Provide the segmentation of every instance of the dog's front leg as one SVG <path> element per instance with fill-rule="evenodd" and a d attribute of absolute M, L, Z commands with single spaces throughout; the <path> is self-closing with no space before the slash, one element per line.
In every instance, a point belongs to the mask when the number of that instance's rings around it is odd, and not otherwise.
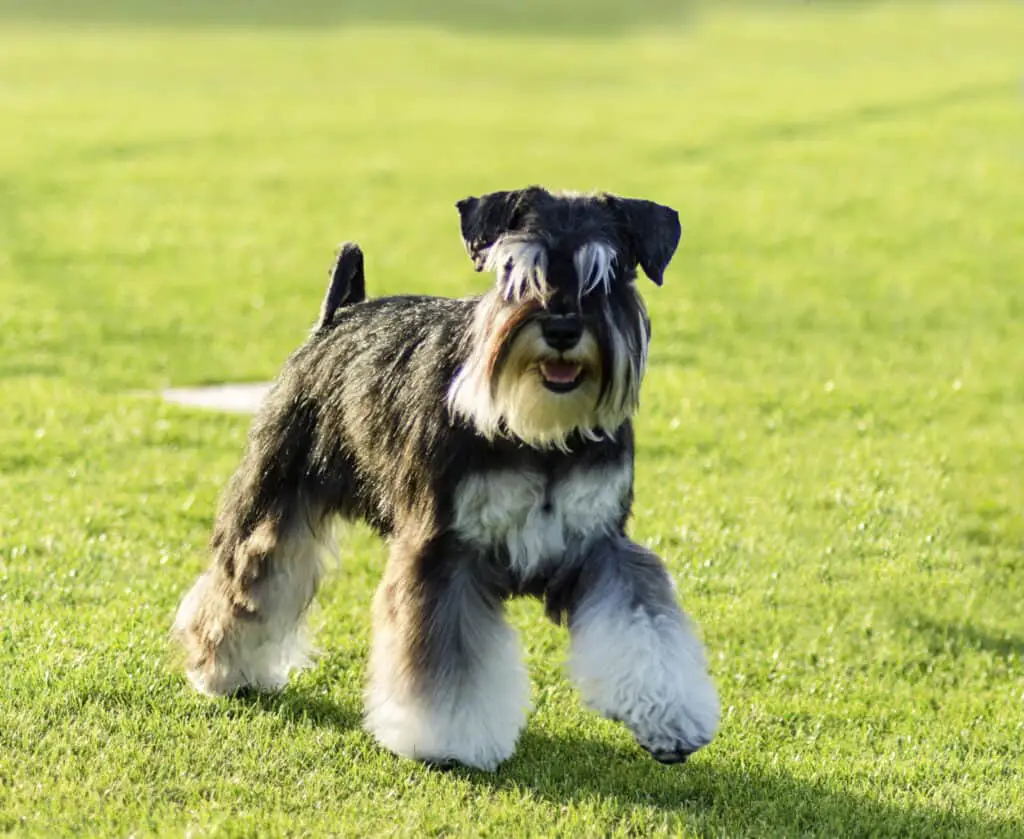
<path fill-rule="evenodd" d="M 570 671 L 586 703 L 606 717 L 622 721 L 655 759 L 667 763 L 680 762 L 712 739 L 719 720 L 718 696 L 707 672 L 702 645 L 676 601 L 672 581 L 659 558 L 622 535 L 598 542 L 587 554 L 568 607 L 571 642 Z"/>
<path fill-rule="evenodd" d="M 398 755 L 437 764 L 460 763 L 489 771 L 512 755 L 529 707 L 529 681 L 521 660 L 516 633 L 505 619 L 503 600 L 486 579 L 484 561 L 453 536 L 441 536 L 422 542 L 397 538 L 392 545 L 387 570 L 374 600 L 374 635 L 369 664 L 369 684 L 366 695 L 366 727 L 382 745 Z"/>

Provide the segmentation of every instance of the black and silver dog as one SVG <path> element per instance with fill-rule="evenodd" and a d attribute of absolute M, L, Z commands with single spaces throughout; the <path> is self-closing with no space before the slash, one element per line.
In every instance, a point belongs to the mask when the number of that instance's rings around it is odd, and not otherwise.
<path fill-rule="evenodd" d="M 528 712 L 530 687 L 503 605 L 507 597 L 523 594 L 542 597 L 553 620 L 567 622 L 571 638 L 570 672 L 588 705 L 622 722 L 657 760 L 676 763 L 711 740 L 718 722 L 718 698 L 707 673 L 702 646 L 676 602 L 672 581 L 659 559 L 624 535 L 633 493 L 634 451 L 632 426 L 648 351 L 650 323 L 635 283 L 637 265 L 659 286 L 681 236 L 677 213 L 664 205 L 609 195 L 555 194 L 535 187 L 459 201 L 463 239 L 477 269 L 497 272 L 496 286 L 479 298 L 455 299 L 408 296 L 365 300 L 361 252 L 352 244 L 343 249 L 319 321 L 309 340 L 291 356 L 252 426 L 246 456 L 226 491 L 212 538 L 213 563 L 184 599 L 174 629 L 187 653 L 189 678 L 202 693 L 227 694 L 242 688 L 275 689 L 310 658 L 302 620 L 322 576 L 321 547 L 335 518 L 365 520 L 390 541 L 390 557 L 373 608 L 374 629 L 366 703 L 366 728 L 389 750 L 411 758 L 491 769 L 512 754 Z"/>

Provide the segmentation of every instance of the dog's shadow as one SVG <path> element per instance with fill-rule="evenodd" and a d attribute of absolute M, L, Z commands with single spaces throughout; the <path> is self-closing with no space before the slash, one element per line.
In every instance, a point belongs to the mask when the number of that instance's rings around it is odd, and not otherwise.
<path fill-rule="evenodd" d="M 296 723 L 334 729 L 340 732 L 345 732 L 359 727 L 362 719 L 361 709 L 353 705 L 342 705 L 330 699 L 290 690 L 279 693 L 264 693 L 255 691 L 243 690 L 233 695 L 230 700 L 249 711 L 257 711 L 273 715 L 283 722 Z"/>
<path fill-rule="evenodd" d="M 687 828 L 699 835 L 734 835 L 925 836 L 1022 836 L 1024 823 L 1004 816 L 980 816 L 919 806 L 905 807 L 839 787 L 826 779 L 810 780 L 761 765 L 744 767 L 740 761 L 716 758 L 714 744 L 684 765 L 663 766 L 638 748 L 580 735 L 564 738 L 528 728 L 521 740 L 515 757 L 493 774 L 457 768 L 452 771 L 476 784 L 498 791 L 524 790 L 560 805 L 589 802 L 613 811 L 624 824 L 639 809 L 654 810 L 677 834 Z"/>
<path fill-rule="evenodd" d="M 665 766 L 657 763 L 638 747 L 599 739 L 600 733 L 561 737 L 532 724 L 522 735 L 515 755 L 492 774 L 461 767 L 441 769 L 419 766 L 394 757 L 396 769 L 403 764 L 417 772 L 442 772 L 490 792 L 525 793 L 560 806 L 594 804 L 626 820 L 638 809 L 654 810 L 663 818 L 678 820 L 674 828 L 686 827 L 711 835 L 943 836 L 948 835 L 983 836 L 1020 835 L 1024 826 L 1018 821 L 996 816 L 986 817 L 922 807 L 904 807 L 833 786 L 825 779 L 814 781 L 758 766 L 742 767 L 738 761 L 716 760 L 714 743 L 685 765 Z M 306 694 L 289 691 L 282 694 L 239 696 L 244 705 L 290 720 L 347 731 L 360 727 L 362 709 Z"/>

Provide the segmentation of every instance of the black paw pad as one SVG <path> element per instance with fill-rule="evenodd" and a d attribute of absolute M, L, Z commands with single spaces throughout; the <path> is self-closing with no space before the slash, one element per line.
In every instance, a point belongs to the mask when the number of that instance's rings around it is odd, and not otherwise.
<path fill-rule="evenodd" d="M 669 765 L 685 763 L 692 752 L 683 750 L 670 751 L 664 750 L 648 751 L 654 759 L 663 764 Z"/>
<path fill-rule="evenodd" d="M 439 772 L 450 772 L 460 765 L 458 761 L 453 759 L 427 759 L 422 762 L 429 769 Z"/>

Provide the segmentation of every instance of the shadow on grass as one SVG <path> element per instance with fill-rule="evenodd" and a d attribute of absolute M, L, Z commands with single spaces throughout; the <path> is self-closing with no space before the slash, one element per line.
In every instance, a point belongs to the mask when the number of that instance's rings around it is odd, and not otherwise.
<path fill-rule="evenodd" d="M 488 0 L 436 0 L 432 2 L 413 0 L 251 0 L 101 0 L 0 0 L 0 20 L 61 25 L 172 27 L 316 27 L 362 24 L 423 24 L 465 31 L 484 31 L 516 33 L 585 35 L 615 33 L 639 26 L 684 21 L 694 5 L 686 0 Z"/>
<path fill-rule="evenodd" d="M 938 620 L 925 616 L 916 616 L 909 621 L 913 628 L 924 635 L 930 650 L 934 653 L 948 651 L 957 657 L 969 651 L 979 651 L 989 653 L 1001 658 L 1024 658 L 1024 636 L 1006 631 L 999 632 L 979 628 L 969 623 L 957 623 Z"/>
<path fill-rule="evenodd" d="M 958 812 L 892 805 L 867 796 L 758 767 L 745 768 L 717 765 L 710 753 L 697 756 L 684 766 L 661 766 L 643 752 L 583 738 L 560 738 L 527 730 L 514 759 L 492 775 L 460 769 L 452 770 L 471 782 L 495 791 L 524 789 L 560 805 L 591 798 L 614 803 L 625 820 L 636 807 L 649 807 L 680 818 L 702 835 L 792 836 L 801 835 L 857 836 L 1020 836 L 1024 824 L 1017 820 L 979 817 Z"/>
<path fill-rule="evenodd" d="M 270 714 L 286 722 L 311 724 L 316 726 L 333 728 L 341 733 L 361 726 L 362 714 L 361 709 L 355 707 L 343 706 L 331 700 L 293 691 L 286 691 L 276 694 L 251 693 L 247 692 L 236 695 L 232 700 L 248 710 L 256 710 Z"/>
<path fill-rule="evenodd" d="M 653 808 L 666 816 L 677 817 L 699 833 L 708 835 L 791 836 L 796 835 L 926 837 L 953 836 L 977 837 L 1021 836 L 1024 825 L 1017 820 L 914 807 L 900 807 L 862 794 L 834 789 L 828 785 L 755 766 L 746 769 L 714 760 L 714 745 L 685 765 L 661 766 L 638 747 L 621 746 L 587 737 L 558 737 L 529 727 L 520 740 L 515 756 L 493 774 L 460 767 L 428 770 L 444 772 L 489 792 L 523 793 L 541 797 L 559 806 L 590 801 L 610 804 L 626 823 L 635 808 Z M 255 708 L 288 720 L 348 730 L 360 726 L 361 710 L 304 694 L 289 692 L 275 696 L 255 695 L 238 698 L 247 711 Z"/>

